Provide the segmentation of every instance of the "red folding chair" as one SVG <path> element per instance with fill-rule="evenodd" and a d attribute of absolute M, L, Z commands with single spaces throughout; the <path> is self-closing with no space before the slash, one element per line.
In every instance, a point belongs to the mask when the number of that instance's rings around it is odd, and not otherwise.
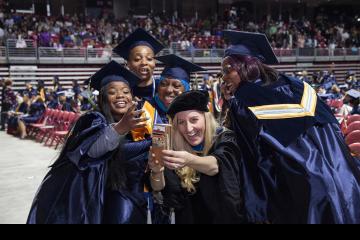
<path fill-rule="evenodd" d="M 341 110 L 344 105 L 343 100 L 331 100 L 328 104 L 330 107 L 331 108 L 337 113 Z"/>
<path fill-rule="evenodd" d="M 353 122 L 349 125 L 348 126 L 346 129 L 345 134 L 346 135 L 350 134 L 350 133 L 355 131 L 360 130 L 360 121 L 355 121 L 357 122 Z"/>
<path fill-rule="evenodd" d="M 66 121 L 64 121 L 64 123 L 61 128 L 60 127 L 57 131 L 53 132 L 51 139 L 51 143 L 48 146 L 52 147 L 55 143 L 56 144 L 55 147 L 56 150 L 59 146 L 61 144 L 65 143 L 65 140 L 70 131 L 72 127 L 75 123 L 79 117 L 80 116 L 72 112 L 68 112 L 68 115 Z"/>
<path fill-rule="evenodd" d="M 360 143 L 360 130 L 357 130 L 352 132 L 346 136 L 346 142 L 348 146 L 349 146 L 355 143 Z"/>
<path fill-rule="evenodd" d="M 360 156 L 360 143 L 353 143 L 355 144 L 351 144 L 349 147 L 350 149 L 352 154 L 358 157 Z"/>
<path fill-rule="evenodd" d="M 47 134 L 52 130 L 56 128 L 56 125 L 61 117 L 62 112 L 58 110 L 55 110 L 53 116 L 47 120 L 46 125 L 45 125 L 38 128 L 38 132 L 35 137 L 35 140 L 38 142 L 42 143 L 44 140 Z"/>
<path fill-rule="evenodd" d="M 347 120 L 347 122 L 346 122 L 348 126 L 352 123 L 358 121 L 360 121 L 360 115 L 350 115 Z"/>
<path fill-rule="evenodd" d="M 28 136 L 32 138 L 36 134 L 40 127 L 45 126 L 48 119 L 52 117 L 54 114 L 55 113 L 53 109 L 46 108 L 45 112 L 38 122 L 36 123 L 31 124 L 27 127 L 28 135 Z"/>
<path fill-rule="evenodd" d="M 48 147 L 48 142 L 53 139 L 54 139 L 54 135 L 56 131 L 62 131 L 67 126 L 64 126 L 68 123 L 70 115 L 70 112 L 67 112 L 61 111 L 59 116 L 56 120 L 54 124 L 55 127 L 50 129 L 46 133 L 46 134 L 43 139 L 46 147 L 47 145 Z"/>

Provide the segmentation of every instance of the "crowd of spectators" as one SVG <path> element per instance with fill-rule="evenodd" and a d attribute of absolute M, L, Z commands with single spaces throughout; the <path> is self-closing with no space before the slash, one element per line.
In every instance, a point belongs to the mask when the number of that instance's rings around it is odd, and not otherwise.
<path fill-rule="evenodd" d="M 170 48 L 171 43 L 176 43 L 181 50 L 198 49 L 218 49 L 225 48 L 226 44 L 221 35 L 222 29 L 234 29 L 255 32 L 263 32 L 267 34 L 274 48 L 281 49 L 308 48 L 351 48 L 356 52 L 360 46 L 360 24 L 354 16 L 349 16 L 345 13 L 335 16 L 320 11 L 314 18 L 293 19 L 289 17 L 285 20 L 264 17 L 261 21 L 254 21 L 246 11 L 233 8 L 227 10 L 222 18 L 194 19 L 178 19 L 155 16 L 139 17 L 129 17 L 125 19 L 115 19 L 113 15 L 105 14 L 97 18 L 87 17 L 81 14 L 49 17 L 29 14 L 20 14 L 6 8 L 6 1 L 0 0 L 0 46 L 5 44 L 8 39 L 18 39 L 19 47 L 25 47 L 23 39 L 32 39 L 34 46 L 61 48 L 77 48 L 81 47 L 92 48 L 111 48 L 123 39 L 136 28 L 141 27 L 149 31 Z"/>

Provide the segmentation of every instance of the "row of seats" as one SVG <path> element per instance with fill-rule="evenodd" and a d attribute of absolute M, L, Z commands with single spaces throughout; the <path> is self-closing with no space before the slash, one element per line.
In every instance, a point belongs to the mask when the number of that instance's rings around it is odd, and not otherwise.
<path fill-rule="evenodd" d="M 360 115 L 352 115 L 346 116 L 338 115 L 339 111 L 341 110 L 344 105 L 343 100 L 328 100 L 327 103 L 331 109 L 335 112 L 335 115 L 340 122 L 341 120 L 341 128 L 343 133 L 345 137 L 346 144 L 348 145 L 350 149 L 352 154 L 359 157 L 360 155 Z"/>
<path fill-rule="evenodd" d="M 344 104 L 343 100 L 339 99 L 330 99 L 332 100 L 327 100 L 327 105 L 332 109 L 335 114 L 339 113 L 342 108 L 344 105 Z"/>
<path fill-rule="evenodd" d="M 345 118 L 343 123 L 342 124 L 342 129 L 345 136 L 346 142 L 348 146 L 349 146 L 352 153 L 357 156 L 360 156 L 360 115 L 353 115 L 346 118 Z"/>
<path fill-rule="evenodd" d="M 67 136 L 72 127 L 81 115 L 72 112 L 68 112 L 57 110 L 50 109 L 46 109 L 46 110 L 41 119 L 35 124 L 31 124 L 28 128 L 28 133 L 29 137 L 34 138 L 38 142 L 43 143 L 47 146 L 51 147 L 55 146 L 56 150 L 60 144 L 64 143 Z"/>

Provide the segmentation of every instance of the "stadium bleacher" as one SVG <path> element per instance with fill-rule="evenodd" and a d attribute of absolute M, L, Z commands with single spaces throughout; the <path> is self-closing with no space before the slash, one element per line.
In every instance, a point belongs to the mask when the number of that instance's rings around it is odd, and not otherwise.
<path fill-rule="evenodd" d="M 53 80 L 55 76 L 59 77 L 61 83 L 65 89 L 70 88 L 73 80 L 77 80 L 81 84 L 98 70 L 100 69 L 102 65 L 74 66 L 65 65 L 61 66 L 57 65 L 42 65 L 36 66 L 10 66 L 8 67 L 4 66 L 0 67 L 0 77 L 5 78 L 10 77 L 13 81 L 14 84 L 13 89 L 16 91 L 20 91 L 24 89 L 26 80 L 31 80 L 36 85 L 37 80 L 44 80 L 47 87 L 51 88 L 53 84 Z M 289 74 L 300 71 L 306 70 L 310 75 L 314 73 L 326 70 L 333 70 L 339 83 L 344 82 L 346 75 L 349 70 L 356 71 L 358 77 L 360 73 L 360 64 L 353 62 L 339 62 L 337 63 L 308 63 L 286 64 L 282 64 L 274 67 L 279 71 Z M 216 74 L 220 72 L 220 64 L 201 64 L 208 70 L 208 74 Z M 155 75 L 158 77 L 162 70 L 162 66 L 156 68 Z M 200 83 L 203 78 L 203 74 L 197 74 L 198 80 Z M 195 81 L 196 75 L 192 75 L 192 81 Z"/>

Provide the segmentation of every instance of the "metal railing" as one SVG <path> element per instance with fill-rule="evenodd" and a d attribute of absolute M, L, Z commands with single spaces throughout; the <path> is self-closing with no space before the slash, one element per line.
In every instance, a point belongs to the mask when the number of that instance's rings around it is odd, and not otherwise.
<path fill-rule="evenodd" d="M 6 63 L 7 59 L 7 48 L 5 47 L 0 47 L 0 63 Z"/>
<path fill-rule="evenodd" d="M 26 47 L 19 48 L 17 44 L 17 40 L 8 40 L 6 47 L 0 47 L 0 63 L 42 63 L 46 64 L 49 63 L 70 64 L 74 63 L 81 64 L 103 64 L 108 62 L 113 59 L 120 61 L 124 61 L 120 57 L 113 53 L 112 49 L 101 48 L 97 49 L 89 48 L 58 48 L 36 47 L 32 40 L 26 40 Z M 274 51 L 281 62 L 300 62 L 313 61 L 317 62 L 326 61 L 360 61 L 360 49 L 329 49 L 307 48 L 300 49 L 275 49 Z M 172 48 L 165 49 L 159 54 L 162 55 L 174 53 L 193 62 L 200 63 L 219 63 L 224 55 L 225 49 L 194 49 L 182 50 L 175 44 L 171 44 Z"/>

